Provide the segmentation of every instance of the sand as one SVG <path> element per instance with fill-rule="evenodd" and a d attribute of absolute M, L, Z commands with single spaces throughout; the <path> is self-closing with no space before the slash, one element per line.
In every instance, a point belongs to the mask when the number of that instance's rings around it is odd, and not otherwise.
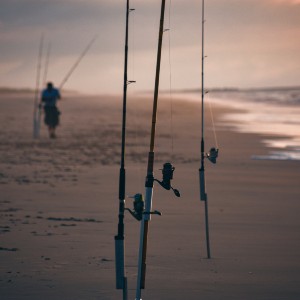
<path fill-rule="evenodd" d="M 154 191 L 153 208 L 162 212 L 162 216 L 153 216 L 150 226 L 147 265 L 146 289 L 142 291 L 142 298 L 154 300 L 200 299 L 275 300 L 300 299 L 300 239 L 299 235 L 300 181 L 300 161 L 251 160 L 251 156 L 269 153 L 262 143 L 264 136 L 234 132 L 231 122 L 221 122 L 221 116 L 233 110 L 219 106 L 213 107 L 220 155 L 217 164 L 213 165 L 206 161 L 206 173 L 212 259 L 206 259 L 204 216 L 204 203 L 199 200 L 198 168 L 199 169 L 201 124 L 199 104 L 178 99 L 173 101 L 170 114 L 171 101 L 165 99 L 159 101 L 156 145 L 155 174 L 160 179 L 162 163 L 171 160 L 175 167 L 173 186 L 181 191 L 182 198 L 176 198 L 173 193 L 156 185 Z M 115 289 L 114 236 L 117 232 L 118 197 L 122 96 L 68 96 L 60 102 L 61 124 L 57 131 L 58 139 L 50 140 L 43 124 L 40 139 L 32 140 L 33 94 L 0 94 L 0 216 L 0 299 L 122 299 L 122 292 Z M 132 97 L 128 98 L 126 165 L 127 178 L 126 192 L 129 196 L 144 190 L 152 108 L 151 96 L 143 95 Z M 125 219 L 126 249 L 126 267 L 129 289 L 129 299 L 135 299 L 135 294 L 140 223 L 127 214 Z M 210 119 L 206 118 L 206 148 L 215 146 Z M 132 207 L 132 200 L 128 197 L 127 206 Z"/>

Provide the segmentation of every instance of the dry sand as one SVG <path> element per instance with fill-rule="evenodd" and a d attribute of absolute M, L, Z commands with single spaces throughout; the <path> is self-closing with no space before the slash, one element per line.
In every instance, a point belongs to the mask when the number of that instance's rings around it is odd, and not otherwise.
<path fill-rule="evenodd" d="M 300 182 L 300 161 L 251 161 L 251 155 L 264 154 L 268 151 L 261 142 L 262 136 L 233 132 L 230 123 L 219 123 L 220 116 L 229 110 L 221 107 L 214 107 L 220 151 L 219 161 L 215 166 L 206 161 L 206 178 L 208 195 L 212 259 L 206 259 L 204 216 L 204 204 L 199 199 L 198 173 L 200 152 L 200 104 L 173 100 L 172 127 L 169 100 L 160 100 L 158 110 L 155 174 L 160 179 L 161 165 L 170 159 L 176 168 L 173 183 L 183 196 L 179 198 L 155 185 L 153 207 L 163 213 L 162 217 L 154 216 L 150 224 L 146 287 L 142 294 L 144 300 L 204 299 L 209 300 L 229 299 L 234 300 L 277 300 L 300 299 L 300 238 L 299 234 Z M 0 185 L 1 192 L 0 209 L 0 299 L 122 299 L 121 291 L 115 289 L 114 251 L 114 236 L 117 232 L 118 188 L 122 97 L 105 96 L 89 97 L 78 95 L 64 99 L 60 104 L 62 114 L 57 140 L 50 140 L 43 124 L 40 140 L 32 140 L 33 95 L 1 94 L 0 99 Z M 144 191 L 144 184 L 152 107 L 152 97 L 128 98 L 128 115 L 126 161 L 127 180 L 126 195 Z M 128 214 L 125 219 L 126 247 L 126 265 L 129 288 L 129 299 L 135 299 L 137 263 L 140 224 Z M 210 121 L 207 117 L 206 135 L 207 149 L 214 144 Z M 132 207 L 131 199 L 127 199 L 127 206 Z"/>

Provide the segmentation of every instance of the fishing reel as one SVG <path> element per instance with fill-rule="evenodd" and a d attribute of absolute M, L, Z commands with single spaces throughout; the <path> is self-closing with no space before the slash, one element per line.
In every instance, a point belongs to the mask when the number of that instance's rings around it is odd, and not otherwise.
<path fill-rule="evenodd" d="M 154 179 L 154 181 L 158 182 L 164 189 L 168 190 L 172 189 L 174 193 L 177 197 L 180 197 L 180 192 L 176 189 L 174 189 L 171 185 L 171 181 L 173 178 L 173 173 L 175 169 L 175 167 L 170 163 L 168 162 L 163 165 L 162 173 L 163 177 L 162 181 L 157 180 L 159 179 Z"/>
<path fill-rule="evenodd" d="M 152 212 L 145 212 L 144 209 L 144 202 L 143 195 L 139 193 L 137 193 L 133 197 L 129 197 L 134 199 L 133 204 L 133 210 L 129 209 L 130 208 L 125 208 L 125 210 L 129 211 L 129 212 L 136 220 L 141 221 L 143 217 L 143 214 L 150 214 L 163 215 L 158 211 L 156 210 Z"/>
<path fill-rule="evenodd" d="M 209 159 L 209 161 L 210 161 L 214 164 L 216 164 L 216 162 L 218 155 L 219 149 L 218 149 L 214 147 L 212 147 L 209 152 L 208 154 L 207 152 L 205 157 Z"/>

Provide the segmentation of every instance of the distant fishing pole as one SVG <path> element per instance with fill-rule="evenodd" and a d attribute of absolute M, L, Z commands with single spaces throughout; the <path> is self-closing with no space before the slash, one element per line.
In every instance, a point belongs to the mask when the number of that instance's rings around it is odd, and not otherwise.
<path fill-rule="evenodd" d="M 202 129 L 201 146 L 201 165 L 199 171 L 200 193 L 200 200 L 205 202 L 205 220 L 206 238 L 207 258 L 211 258 L 210 247 L 209 233 L 208 210 L 208 205 L 207 201 L 208 201 L 206 190 L 205 181 L 205 170 L 204 161 L 207 157 L 214 165 L 218 156 L 219 149 L 215 147 L 212 147 L 209 152 L 210 153 L 205 153 L 204 130 L 204 97 L 205 93 L 204 84 L 204 62 L 205 58 L 204 53 L 204 22 L 205 24 L 204 15 L 204 0 L 202 0 L 202 56 L 201 77 L 202 85 L 201 94 L 202 116 L 202 123 L 201 125 Z"/>
<path fill-rule="evenodd" d="M 43 49 L 44 39 L 44 34 L 42 34 L 40 40 L 38 55 L 37 65 L 36 80 L 36 86 L 34 98 L 34 102 L 33 119 L 33 136 L 34 138 L 38 138 L 39 136 L 39 115 L 38 117 L 39 111 L 39 93 L 40 81 L 41 65 Z"/>
<path fill-rule="evenodd" d="M 79 64 L 80 62 L 86 54 L 91 47 L 92 45 L 95 41 L 97 37 L 98 36 L 96 36 L 92 38 L 92 39 L 88 44 L 84 50 L 76 61 L 74 65 L 70 68 L 69 72 L 66 74 L 65 78 L 64 78 L 59 86 L 59 89 L 63 89 L 62 88 L 67 81 L 70 77 Z"/>
<path fill-rule="evenodd" d="M 40 100 L 38 106 L 38 110 L 36 114 L 37 114 L 36 119 L 36 137 L 38 138 L 40 135 L 41 120 L 42 110 L 41 101 L 42 101 L 41 97 L 41 93 L 39 96 Z M 48 47 L 45 59 L 44 75 L 43 76 L 42 86 L 44 86 L 46 85 L 46 81 L 47 77 L 49 60 L 50 52 L 51 45 L 49 41 L 48 46 Z"/>
<path fill-rule="evenodd" d="M 47 85 L 46 84 L 48 72 L 49 60 L 50 58 L 51 44 L 52 43 L 48 42 L 48 46 L 45 60 L 45 64 L 43 78 L 43 86 Z"/>

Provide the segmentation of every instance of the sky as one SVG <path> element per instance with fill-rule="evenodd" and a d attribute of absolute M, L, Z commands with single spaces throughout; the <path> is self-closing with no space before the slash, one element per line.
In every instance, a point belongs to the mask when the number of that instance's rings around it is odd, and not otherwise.
<path fill-rule="evenodd" d="M 91 94 L 122 94 L 123 88 L 126 0 L 1 0 L 0 19 L 0 87 L 36 88 L 39 43 L 43 34 L 44 44 L 41 64 L 40 83 L 44 81 L 47 48 L 51 46 L 46 81 L 51 81 L 58 86 L 91 40 L 97 35 L 96 41 L 64 85 L 64 89 L 73 90 Z M 229 88 L 234 87 L 242 88 L 286 86 L 299 86 L 300 70 L 300 0 L 205 0 L 205 87 Z M 201 25 L 202 5 L 200 0 L 166 0 L 165 28 L 170 30 L 164 32 L 163 42 L 160 89 L 164 90 L 189 89 L 201 88 Z M 155 71 L 161 0 L 130 0 L 130 7 L 135 9 L 129 16 L 129 48 L 128 79 L 137 82 L 129 87 L 137 91 L 154 90 Z"/>

